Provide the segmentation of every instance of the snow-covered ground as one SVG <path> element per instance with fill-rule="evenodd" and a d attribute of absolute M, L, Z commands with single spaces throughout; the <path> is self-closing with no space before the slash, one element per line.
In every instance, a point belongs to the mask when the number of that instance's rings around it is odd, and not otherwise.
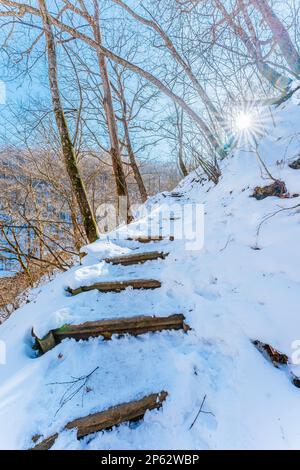
<path fill-rule="evenodd" d="M 6 347 L 6 364 L 0 366 L 0 448 L 21 449 L 32 447 L 32 435 L 40 434 L 46 437 L 63 429 L 67 422 L 114 405 L 139 398 L 149 393 L 167 390 L 169 394 L 161 410 L 148 412 L 143 421 L 132 425 L 124 424 L 108 432 L 98 433 L 78 441 L 74 431 L 62 431 L 53 449 L 281 449 L 300 448 L 300 390 L 294 386 L 285 370 L 276 369 L 254 347 L 251 340 L 258 339 L 293 357 L 295 341 L 300 339 L 300 208 L 281 211 L 266 220 L 257 233 L 261 220 L 279 210 L 300 204 L 300 197 L 285 199 L 270 197 L 260 201 L 249 197 L 256 185 L 271 182 L 264 177 L 255 154 L 242 148 L 223 163 L 223 174 L 218 185 L 199 182 L 195 174 L 186 178 L 176 190 L 184 195 L 179 199 L 168 194 L 158 195 L 147 202 L 147 207 L 156 204 L 149 216 L 131 225 L 131 233 L 142 233 L 161 207 L 174 209 L 175 219 L 183 216 L 185 205 L 203 203 L 205 208 L 205 241 L 202 250 L 187 249 L 185 240 L 165 241 L 143 245 L 117 237 L 122 228 L 83 250 L 88 252 L 81 266 L 75 266 L 35 292 L 35 299 L 18 310 L 0 327 L 0 339 Z M 92 320 L 144 314 L 166 315 L 183 312 L 191 329 L 187 334 L 180 332 L 166 332 L 104 341 L 100 339 L 77 342 L 68 339 L 43 356 L 37 358 L 32 350 L 31 327 L 41 336 L 52 328 Z M 300 151 L 300 109 L 294 96 L 293 101 L 273 110 L 268 133 L 259 143 L 258 151 L 274 177 L 284 180 L 290 194 L 300 193 L 300 171 L 289 169 L 288 164 Z M 91 291 L 72 297 L 64 290 L 69 286 L 89 285 L 97 280 L 149 278 L 162 280 L 162 288 L 151 291 L 136 291 L 129 289 L 120 293 L 102 293 Z M 108 265 L 102 259 L 108 256 L 158 249 L 170 253 L 166 260 L 149 261 L 143 265 L 123 267 Z M 89 373 L 98 367 L 89 380 L 87 393 L 78 394 L 59 409 L 66 386 L 61 383 Z M 292 363 L 289 369 L 300 376 L 300 366 Z M 205 396 L 203 411 L 192 425 Z"/>
<path fill-rule="evenodd" d="M 10 271 L 0 270 L 0 278 L 3 277 L 1 278 L 8 277 L 12 277 L 16 274 L 14 272 Z"/>

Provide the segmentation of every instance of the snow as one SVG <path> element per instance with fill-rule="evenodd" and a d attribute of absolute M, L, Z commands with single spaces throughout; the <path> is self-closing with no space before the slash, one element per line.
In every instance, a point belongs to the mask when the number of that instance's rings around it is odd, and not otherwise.
<path fill-rule="evenodd" d="M 7 363 L 0 366 L 0 448 L 5 449 L 25 449 L 32 446 L 31 437 L 37 433 L 47 437 L 56 432 L 61 432 L 52 449 L 300 449 L 300 390 L 293 386 L 286 371 L 274 368 L 254 347 L 250 340 L 259 339 L 292 357 L 294 340 L 300 340 L 300 286 L 299 265 L 300 209 L 281 211 L 266 220 L 257 235 L 258 224 L 267 216 L 282 208 L 288 208 L 300 204 L 300 197 L 281 199 L 270 197 L 260 201 L 249 197 L 256 185 L 268 184 L 254 153 L 243 145 L 232 156 L 223 162 L 223 174 L 218 185 L 199 182 L 196 174 L 189 175 L 175 190 L 184 194 L 182 198 L 171 197 L 169 193 L 160 194 L 147 201 L 141 218 L 129 226 L 130 235 L 146 234 L 150 222 L 159 235 L 159 226 L 169 217 L 168 206 L 178 218 L 183 216 L 185 204 L 205 204 L 205 230 L 204 245 L 201 250 L 187 249 L 186 240 L 165 241 L 142 244 L 127 239 L 126 227 L 121 227 L 82 250 L 87 253 L 81 263 L 35 291 L 33 300 L 15 312 L 0 328 L 0 341 L 5 342 Z M 78 324 L 85 321 L 139 315 L 167 315 L 182 312 L 192 329 L 187 334 L 177 331 L 118 338 L 107 341 L 97 338 L 78 342 L 66 340 L 43 356 L 37 357 L 32 348 L 31 327 L 40 336 L 66 323 Z M 258 151 L 274 177 L 284 180 L 290 194 L 300 193 L 298 172 L 287 167 L 300 150 L 300 110 L 296 96 L 291 101 L 272 111 L 272 121 L 265 136 L 258 143 Z M 161 410 L 146 413 L 144 420 L 134 424 L 124 424 L 108 432 L 97 433 L 78 441 L 75 431 L 63 431 L 64 426 L 71 420 L 165 389 L 169 394 Z M 94 290 L 71 297 L 65 289 L 101 281 L 132 279 L 160 279 L 162 288 L 150 291 L 128 289 L 119 293 L 102 293 Z M 136 266 L 113 266 L 102 261 L 106 257 L 155 250 L 169 252 L 169 257 Z M 89 393 L 78 394 L 60 409 L 60 400 L 67 388 L 61 383 L 89 373 L 97 367 L 88 382 Z M 191 428 L 205 395 L 204 410 Z M 290 370 L 300 376 L 300 365 L 290 364 Z"/>
<path fill-rule="evenodd" d="M 13 277 L 15 274 L 15 272 L 3 270 L 0 270 L 0 278 L 2 278 Z"/>

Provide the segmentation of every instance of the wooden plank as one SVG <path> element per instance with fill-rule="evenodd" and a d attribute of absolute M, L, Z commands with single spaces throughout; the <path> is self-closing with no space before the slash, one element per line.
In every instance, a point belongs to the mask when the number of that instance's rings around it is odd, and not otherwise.
<path fill-rule="evenodd" d="M 79 439 L 90 434 L 108 429 L 126 422 L 142 419 L 147 411 L 149 411 L 160 408 L 165 400 L 168 394 L 165 390 L 158 393 L 154 393 L 144 397 L 141 399 L 111 407 L 104 411 L 89 415 L 85 417 L 73 420 L 66 425 L 64 429 L 77 429 L 77 438 Z M 55 434 L 45 439 L 32 448 L 32 450 L 48 450 L 51 448 L 58 436 L 58 433 Z"/>
<path fill-rule="evenodd" d="M 190 330 L 189 326 L 185 322 L 185 317 L 181 314 L 176 314 L 164 317 L 146 316 L 138 316 L 105 320 L 92 321 L 77 325 L 65 325 L 61 328 L 52 330 L 42 339 L 38 338 L 33 331 L 32 334 L 36 341 L 36 345 L 41 352 L 45 353 L 53 348 L 64 339 L 68 338 L 72 338 L 76 340 L 86 340 L 92 337 L 102 336 L 106 340 L 110 340 L 113 334 L 121 335 L 128 334 L 135 336 L 151 332 L 159 332 L 165 330 L 177 330 L 181 329 L 185 331 Z"/>
<path fill-rule="evenodd" d="M 67 288 L 67 291 L 73 295 L 75 295 L 92 290 L 98 290 L 102 292 L 119 292 L 126 289 L 126 288 L 131 287 L 134 289 L 153 289 L 161 287 L 161 282 L 157 280 L 151 279 L 130 279 L 132 280 L 116 281 L 108 281 L 96 283 L 92 285 L 88 286 L 82 286 L 75 289 Z"/>
<path fill-rule="evenodd" d="M 58 437 L 58 433 L 55 433 L 55 434 L 45 439 L 39 443 L 34 447 L 30 450 L 49 450 L 53 445 Z"/>
<path fill-rule="evenodd" d="M 66 429 L 72 429 L 77 428 L 77 437 L 81 438 L 92 433 L 108 429 L 125 422 L 141 419 L 148 410 L 159 409 L 167 396 L 167 392 L 163 391 L 162 392 L 149 395 L 139 400 L 122 404 L 112 407 L 105 411 L 90 415 L 84 418 L 77 419 L 67 424 Z"/>
<path fill-rule="evenodd" d="M 160 259 L 165 259 L 168 255 L 168 253 L 158 252 L 159 251 L 154 251 L 152 252 L 140 253 L 136 253 L 127 255 L 115 256 L 117 257 L 106 258 L 104 261 L 111 264 L 116 265 L 120 264 L 125 266 L 144 263 L 147 261 L 155 260 Z"/>
<path fill-rule="evenodd" d="M 140 243 L 144 243 L 157 242 L 165 240 L 174 241 L 174 236 L 165 237 L 161 236 L 138 236 L 136 237 L 128 237 L 127 240 L 131 241 L 135 241 Z"/>

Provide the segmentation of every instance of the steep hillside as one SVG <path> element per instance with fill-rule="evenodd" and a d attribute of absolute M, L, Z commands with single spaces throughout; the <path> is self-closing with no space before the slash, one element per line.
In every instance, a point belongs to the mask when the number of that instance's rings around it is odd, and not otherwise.
<path fill-rule="evenodd" d="M 251 342 L 257 339 L 294 359 L 300 332 L 300 250 L 300 197 L 270 197 L 260 200 L 250 197 L 255 186 L 271 183 L 253 151 L 241 144 L 233 156 L 223 162 L 222 175 L 218 185 L 201 181 L 196 174 L 188 176 L 173 193 L 158 194 L 147 202 L 148 213 L 129 227 L 131 238 L 146 234 L 151 223 L 157 234 L 165 219 L 183 220 L 186 228 L 193 229 L 186 208 L 194 204 L 204 204 L 205 234 L 203 248 L 197 249 L 178 237 L 144 244 L 123 236 L 124 226 L 82 250 L 88 253 L 82 262 L 35 292 L 34 300 L 17 311 L 0 328 L 0 339 L 6 343 L 6 364 L 0 366 L 0 447 L 22 449 L 33 447 L 32 436 L 40 435 L 39 441 L 59 432 L 52 449 L 197 449 L 300 448 L 300 390 L 292 382 L 292 373 L 300 377 L 300 366 L 295 363 L 276 367 Z M 32 327 L 39 338 L 66 324 L 78 325 L 83 322 L 145 315 L 166 316 L 182 313 L 191 330 L 165 331 L 136 336 L 113 337 L 109 342 L 100 337 L 84 340 L 66 339 L 41 356 L 33 350 Z M 284 181 L 290 196 L 300 194 L 300 172 L 287 166 L 300 152 L 300 109 L 296 95 L 291 101 L 272 111 L 267 134 L 260 141 L 257 150 L 274 178 Z M 68 422 L 163 390 L 169 392 L 160 409 L 147 412 L 143 420 L 77 439 L 75 429 L 63 430 Z M 123 281 L 134 279 L 153 279 L 161 282 L 161 287 L 151 290 L 136 290 L 130 287 L 124 291 L 107 293 L 91 290 L 72 296 L 65 288 L 76 289 L 96 282 Z M 108 257 L 155 251 L 170 253 L 166 258 L 149 261 L 143 264 L 125 266 L 109 264 L 103 260 Z M 201 225 L 197 229 L 201 241 Z"/>

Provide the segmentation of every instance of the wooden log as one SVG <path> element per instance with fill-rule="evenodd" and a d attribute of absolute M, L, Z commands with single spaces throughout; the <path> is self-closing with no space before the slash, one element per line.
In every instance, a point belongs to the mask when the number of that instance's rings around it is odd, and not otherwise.
<path fill-rule="evenodd" d="M 68 430 L 77 428 L 77 438 L 79 439 L 90 434 L 108 429 L 126 422 L 142 419 L 147 411 L 149 411 L 160 408 L 165 400 L 168 394 L 166 391 L 161 391 L 160 393 L 156 393 L 146 396 L 141 399 L 111 407 L 104 411 L 89 415 L 85 417 L 73 420 L 64 427 Z M 51 448 L 58 436 L 58 432 L 36 445 L 32 450 L 48 450 Z"/>
<path fill-rule="evenodd" d="M 155 260 L 160 259 L 165 259 L 168 255 L 168 253 L 158 252 L 159 251 L 154 251 L 152 252 L 140 253 L 136 253 L 132 254 L 119 256 L 108 258 L 107 257 L 104 261 L 111 264 L 116 265 L 120 264 L 125 266 L 144 263 L 147 261 Z"/>
<path fill-rule="evenodd" d="M 55 434 L 45 439 L 32 448 L 31 450 L 40 450 L 40 451 L 44 450 L 48 450 L 52 447 L 56 440 L 58 436 L 58 433 L 55 433 Z"/>
<path fill-rule="evenodd" d="M 122 404 L 112 407 L 105 411 L 90 415 L 84 418 L 77 419 L 67 424 L 66 429 L 70 429 L 77 428 L 77 437 L 81 438 L 92 433 L 108 429 L 125 422 L 141 419 L 145 414 L 147 410 L 159 409 L 167 396 L 167 392 L 163 391 L 162 392 L 149 395 L 139 400 Z"/>
<path fill-rule="evenodd" d="M 157 242 L 165 240 L 174 241 L 174 236 L 165 237 L 161 236 L 138 236 L 136 237 L 128 237 L 127 240 L 131 241 L 135 241 L 140 243 L 144 243 Z"/>
<path fill-rule="evenodd" d="M 161 287 L 161 282 L 157 280 L 149 279 L 130 279 L 132 280 L 116 281 L 108 281 L 96 283 L 92 285 L 88 286 L 82 286 L 75 289 L 67 288 L 67 291 L 73 295 L 75 295 L 92 290 L 98 290 L 102 292 L 119 292 L 126 289 L 126 288 L 131 287 L 134 289 L 153 289 Z"/>
<path fill-rule="evenodd" d="M 185 331 L 190 330 L 189 326 L 185 322 L 185 317 L 181 314 L 175 314 L 166 317 L 144 316 L 139 316 L 86 322 L 78 325 L 65 325 L 61 328 L 52 330 L 42 339 L 38 338 L 32 330 L 32 334 L 36 340 L 36 345 L 41 352 L 45 353 L 53 348 L 64 339 L 68 338 L 72 338 L 76 340 L 86 340 L 92 337 L 101 336 L 108 341 L 115 334 L 120 335 L 129 334 L 135 336 L 151 332 L 159 332 L 165 330 L 177 330 L 181 329 Z"/>

